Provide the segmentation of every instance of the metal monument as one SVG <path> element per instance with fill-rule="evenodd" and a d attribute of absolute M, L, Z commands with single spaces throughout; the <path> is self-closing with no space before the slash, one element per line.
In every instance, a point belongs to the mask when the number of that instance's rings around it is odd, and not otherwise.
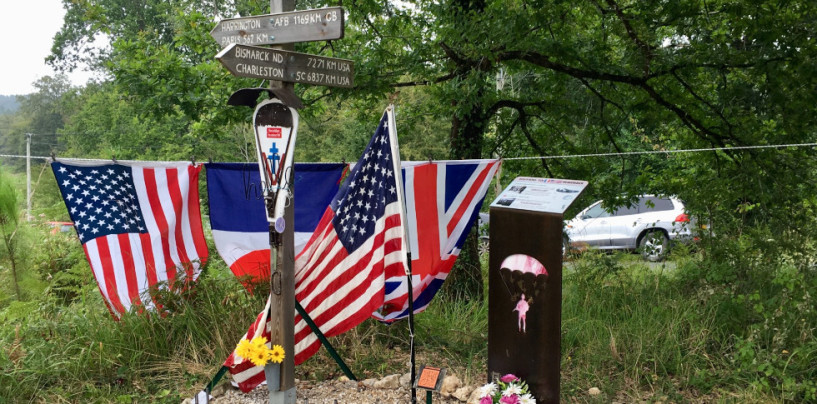
<path fill-rule="evenodd" d="M 512 373 L 526 381 L 538 403 L 559 403 L 560 383 L 561 302 L 562 294 L 562 237 L 563 213 L 583 190 L 588 182 L 540 178 L 518 177 L 492 203 L 490 209 L 490 224 L 488 358 L 488 380 L 494 380 L 505 374 Z"/>

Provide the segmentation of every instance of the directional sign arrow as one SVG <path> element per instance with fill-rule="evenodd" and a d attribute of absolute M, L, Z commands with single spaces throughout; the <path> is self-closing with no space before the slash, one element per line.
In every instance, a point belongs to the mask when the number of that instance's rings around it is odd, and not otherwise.
<path fill-rule="evenodd" d="M 283 44 L 338 39 L 344 36 L 344 13 L 342 7 L 330 7 L 326 8 L 288 12 L 221 20 L 209 34 L 223 47 L 233 43 L 248 45 Z"/>
<path fill-rule="evenodd" d="M 349 88 L 353 87 L 354 62 L 350 60 L 324 57 L 301 53 L 246 45 L 232 44 L 224 48 L 215 58 L 234 75 L 241 77 L 259 78 L 269 80 Z"/>

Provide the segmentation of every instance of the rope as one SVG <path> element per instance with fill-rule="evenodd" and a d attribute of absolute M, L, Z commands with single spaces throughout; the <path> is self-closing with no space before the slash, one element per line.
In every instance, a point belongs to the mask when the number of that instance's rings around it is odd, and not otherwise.
<path fill-rule="evenodd" d="M 817 143 L 796 143 L 792 144 L 766 145 L 702 148 L 671 150 L 641 151 L 606 153 L 579 154 L 571 155 L 532 156 L 524 157 L 518 157 L 500 158 L 505 161 L 522 160 L 545 159 L 563 159 L 578 158 L 601 157 L 612 157 L 657 154 L 670 154 L 721 151 L 769 149 L 791 148 L 798 147 L 817 147 Z M 61 157 L 60 160 L 65 160 L 95 162 L 101 162 L 112 161 L 112 159 L 69 158 Z M 123 160 L 115 160 L 117 161 L 135 163 L 148 163 L 152 162 L 161 163 L 166 161 Z M 0 157 L 13 158 L 26 158 L 25 155 L 0 154 Z M 31 156 L 32 159 L 39 159 L 48 160 L 52 157 L 46 156 Z"/>
<path fill-rule="evenodd" d="M 576 158 L 599 157 L 624 156 L 637 155 L 660 154 L 671 154 L 715 151 L 736 150 L 761 149 L 774 149 L 790 147 L 816 147 L 817 143 L 797 143 L 795 144 L 767 145 L 744 146 L 705 148 L 687 149 L 673 150 L 641 151 L 613 153 L 605 153 L 583 154 L 555 156 L 516 157 L 506 158 L 502 159 L 507 161 L 514 160 L 543 159 L 559 159 Z"/>

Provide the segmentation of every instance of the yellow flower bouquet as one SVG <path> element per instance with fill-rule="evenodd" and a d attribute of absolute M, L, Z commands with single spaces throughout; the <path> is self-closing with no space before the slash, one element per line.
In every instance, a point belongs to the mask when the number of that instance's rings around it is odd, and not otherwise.
<path fill-rule="evenodd" d="M 236 355 L 250 361 L 256 366 L 264 366 L 269 362 L 278 363 L 282 363 L 285 355 L 282 345 L 273 345 L 271 348 L 267 346 L 268 340 L 264 337 L 256 337 L 251 340 L 242 339 L 238 344 L 235 351 Z"/>

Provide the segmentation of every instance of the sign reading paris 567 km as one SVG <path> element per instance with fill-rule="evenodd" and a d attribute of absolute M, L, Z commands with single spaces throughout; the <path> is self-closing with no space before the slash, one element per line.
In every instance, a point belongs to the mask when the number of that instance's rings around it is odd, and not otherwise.
<path fill-rule="evenodd" d="M 210 33 L 213 38 L 223 47 L 233 43 L 244 45 L 266 45 L 316 41 L 324 41 L 342 38 L 344 34 L 344 10 L 340 7 L 330 7 L 326 8 L 297 11 L 255 16 L 227 19 L 220 21 Z"/>
<path fill-rule="evenodd" d="M 350 60 L 317 56 L 313 55 L 247 45 L 231 44 L 225 48 L 216 56 L 217 60 L 235 76 L 327 86 L 349 88 L 353 87 L 354 63 Z"/>

